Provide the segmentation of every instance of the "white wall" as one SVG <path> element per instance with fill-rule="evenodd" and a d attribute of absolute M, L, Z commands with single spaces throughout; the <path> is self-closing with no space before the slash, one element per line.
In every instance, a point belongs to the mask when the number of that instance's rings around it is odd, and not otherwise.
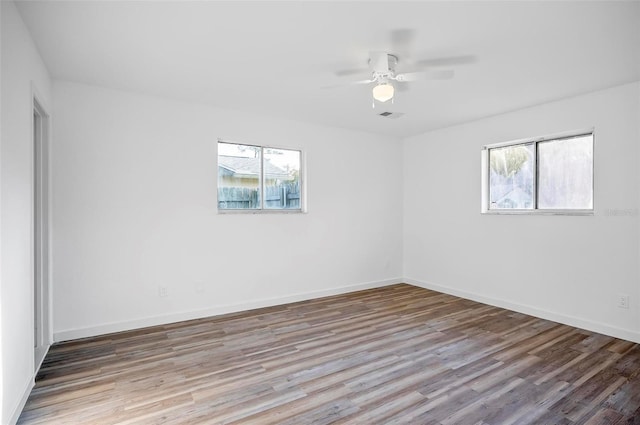
<path fill-rule="evenodd" d="M 3 48 L 1 40 L 2 40 L 2 11 L 3 9 L 0 4 L 0 420 L 4 418 L 3 413 L 4 409 L 3 372 L 4 367 L 3 364 L 3 334 L 1 333 L 2 329 L 2 275 L 1 271 L 2 267 L 1 265 L 2 255 L 2 213 L 1 179 L 2 165 L 2 123 L 3 119 L 2 108 L 2 78 L 3 70 L 2 61 L 3 53 L 2 55 Z"/>
<path fill-rule="evenodd" d="M 386 137 L 270 119 L 196 105 L 72 83 L 54 83 L 55 112 L 53 170 L 54 335 L 59 340 L 192 317 L 203 316 L 400 281 L 402 261 L 401 223 L 402 183 L 400 142 Z M 308 214 L 216 214 L 216 143 L 218 136 L 233 141 L 303 149 L 307 159 Z M 158 286 L 168 287 L 168 297 L 159 297 Z"/>
<path fill-rule="evenodd" d="M 1 209 L 0 244 L 1 281 L 0 296 L 2 343 L 2 424 L 10 423 L 21 408 L 33 382 L 34 368 L 33 307 L 33 186 L 32 99 L 32 82 L 46 105 L 50 105 L 50 81 L 47 71 L 13 2 L 1 1 L 0 5 L 1 11 L 1 52 L 2 56 L 1 95 L 0 198 Z"/>
<path fill-rule="evenodd" d="M 404 275 L 409 282 L 640 342 L 639 211 L 640 84 L 634 83 L 420 135 L 404 140 Z M 480 215 L 480 152 L 483 145 L 595 126 L 595 216 L 546 216 Z M 630 309 L 620 309 L 616 305 L 619 293 L 630 294 Z"/>
<path fill-rule="evenodd" d="M 54 327 L 57 340 L 248 308 L 396 281 L 403 275 L 406 281 L 637 341 L 640 323 L 638 194 L 639 85 L 632 84 L 519 111 L 406 139 L 402 160 L 396 141 L 377 136 L 288 122 L 77 84 L 60 82 L 55 84 L 54 219 Z M 595 126 L 596 136 L 595 216 L 480 216 L 480 148 L 486 144 Z M 308 160 L 309 213 L 300 215 L 217 215 L 215 207 L 215 143 L 217 136 L 236 141 L 305 149 Z M 631 295 L 631 308 L 625 311 L 615 305 L 619 293 Z M 158 297 L 158 286 L 168 287 L 169 297 Z M 404 182 L 397 178 L 404 167 Z"/>

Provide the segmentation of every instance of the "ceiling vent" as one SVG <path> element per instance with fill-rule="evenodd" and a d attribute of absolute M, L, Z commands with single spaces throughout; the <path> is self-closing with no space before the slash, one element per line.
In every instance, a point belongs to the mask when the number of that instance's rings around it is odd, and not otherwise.
<path fill-rule="evenodd" d="M 386 111 L 388 112 L 383 112 L 379 114 L 380 116 L 385 117 L 391 119 L 395 119 L 399 118 L 404 115 L 404 113 L 396 112 L 390 112 Z"/>

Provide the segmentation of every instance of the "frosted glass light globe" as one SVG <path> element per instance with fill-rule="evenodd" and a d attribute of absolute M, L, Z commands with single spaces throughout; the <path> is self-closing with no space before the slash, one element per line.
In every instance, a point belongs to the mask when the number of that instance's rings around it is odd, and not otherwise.
<path fill-rule="evenodd" d="M 373 89 L 373 98 L 381 102 L 385 102 L 393 98 L 394 94 L 394 89 L 393 85 L 387 83 L 376 85 Z"/>

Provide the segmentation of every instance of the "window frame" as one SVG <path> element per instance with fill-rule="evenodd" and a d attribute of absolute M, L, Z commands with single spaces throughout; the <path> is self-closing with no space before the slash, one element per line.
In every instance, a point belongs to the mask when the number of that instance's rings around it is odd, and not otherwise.
<path fill-rule="evenodd" d="M 305 183 L 306 179 L 305 155 L 303 150 L 298 148 L 283 147 L 277 146 L 238 142 L 220 138 L 216 140 L 216 171 L 219 167 L 219 154 L 218 145 L 221 143 L 246 146 L 259 149 L 260 151 L 260 169 L 259 182 L 260 208 L 227 208 L 221 209 L 219 206 L 218 191 L 219 187 L 217 170 L 216 175 L 216 208 L 218 214 L 295 214 L 306 213 L 306 187 Z M 267 149 L 275 149 L 299 152 L 300 156 L 299 184 L 300 186 L 300 207 L 283 209 L 275 208 L 265 208 L 264 162 L 264 151 Z"/>
<path fill-rule="evenodd" d="M 486 145 L 482 147 L 481 154 L 481 214 L 490 215 L 562 215 L 585 216 L 594 215 L 595 207 L 595 140 L 596 140 L 594 128 L 585 129 L 553 134 L 540 137 L 522 139 L 505 142 Z M 538 208 L 539 172 L 539 167 L 538 144 L 544 142 L 582 137 L 585 136 L 591 136 L 592 148 L 592 180 L 591 184 L 592 204 L 592 208 L 588 209 L 546 209 Z M 510 209 L 506 208 L 498 209 L 490 209 L 490 173 L 489 152 L 491 149 L 522 145 L 533 144 L 533 208 L 527 209 Z"/>

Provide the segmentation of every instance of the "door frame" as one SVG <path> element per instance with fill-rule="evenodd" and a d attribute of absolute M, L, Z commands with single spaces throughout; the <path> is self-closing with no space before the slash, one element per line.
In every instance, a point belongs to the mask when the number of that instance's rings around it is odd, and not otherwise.
<path fill-rule="evenodd" d="M 51 208 L 50 195 L 51 191 L 50 164 L 51 118 L 47 105 L 32 82 L 32 111 L 31 115 L 32 123 L 31 127 L 32 135 L 31 140 L 33 152 L 32 192 L 33 210 L 33 258 L 32 311 L 34 346 L 34 372 L 38 371 L 52 342 L 52 306 L 51 273 Z"/>

